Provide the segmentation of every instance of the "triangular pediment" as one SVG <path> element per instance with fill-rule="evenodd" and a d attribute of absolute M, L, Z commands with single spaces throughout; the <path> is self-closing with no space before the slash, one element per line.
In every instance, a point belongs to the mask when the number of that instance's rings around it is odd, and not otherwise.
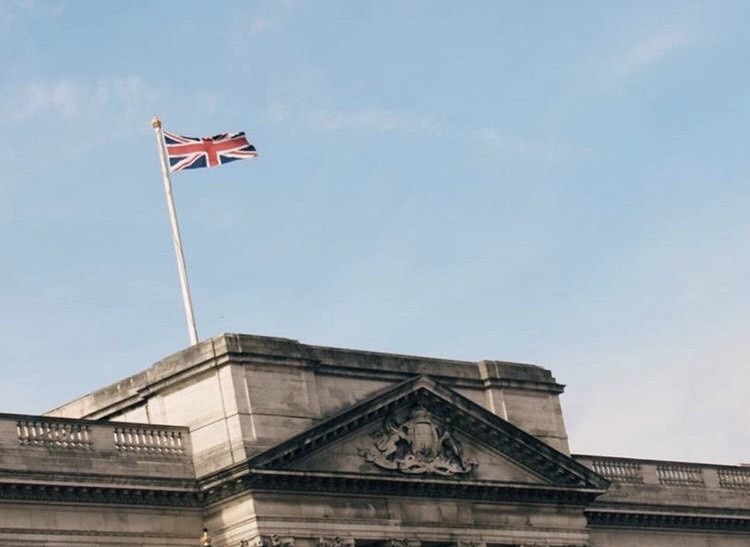
<path fill-rule="evenodd" d="M 275 473 L 370 481 L 446 482 L 487 487 L 507 486 L 592 490 L 605 490 L 608 482 L 584 466 L 454 391 L 424 375 L 402 383 L 321 422 L 309 430 L 252 458 L 247 464 L 258 473 Z"/>

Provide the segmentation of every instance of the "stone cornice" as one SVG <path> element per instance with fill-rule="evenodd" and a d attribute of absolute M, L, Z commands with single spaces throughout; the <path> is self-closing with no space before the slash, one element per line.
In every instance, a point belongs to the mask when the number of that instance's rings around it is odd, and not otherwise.
<path fill-rule="evenodd" d="M 560 394 L 564 392 L 564 385 L 553 382 L 544 382 L 529 380 L 521 380 L 510 378 L 467 378 L 431 373 L 429 375 L 444 384 L 453 388 L 483 389 L 494 388 L 499 389 L 508 388 L 516 390 L 545 391 L 555 394 Z M 414 377 L 414 373 L 394 370 L 378 370 L 351 368 L 340 365 L 335 366 L 324 363 L 318 363 L 313 365 L 317 373 L 329 376 L 337 376 L 349 378 L 361 378 L 369 380 L 381 380 L 391 382 L 400 382 Z"/>
<path fill-rule="evenodd" d="M 750 532 L 750 515 L 742 516 L 736 515 L 732 516 L 691 512 L 639 512 L 600 510 L 585 510 L 589 526 L 593 528 L 654 528 L 659 529 L 723 531 Z"/>
<path fill-rule="evenodd" d="M 546 505 L 557 504 L 589 507 L 585 512 L 591 527 L 611 528 L 615 527 L 736 531 L 745 533 L 750 531 L 750 512 L 660 505 L 632 507 L 616 506 L 590 507 L 601 491 L 594 489 L 588 489 L 542 485 L 498 484 L 476 481 L 397 477 L 365 476 L 360 475 L 266 470 L 251 470 L 242 464 L 197 484 L 183 484 L 170 488 L 126 488 L 121 486 L 42 482 L 0 482 L 0 501 L 149 506 L 170 508 L 201 509 L 237 495 L 260 491 L 340 494 L 345 495 L 400 495 L 414 497 L 468 499 L 486 502 L 532 504 Z"/>
<path fill-rule="evenodd" d="M 665 503 L 661 504 L 653 503 L 601 503 L 598 499 L 589 509 L 593 512 L 615 513 L 648 514 L 671 513 L 710 516 L 733 517 L 750 518 L 750 510 L 724 507 L 708 505 L 704 506 L 690 506 L 677 503 Z"/>
<path fill-rule="evenodd" d="M 527 504 L 560 504 L 582 506 L 588 506 L 602 491 L 594 488 L 577 488 L 475 481 L 457 481 L 408 477 L 389 477 L 334 473 L 323 473 L 288 471 L 254 470 L 241 474 L 235 474 L 218 481 L 201 481 L 206 504 L 213 504 L 232 496 L 248 491 L 319 492 L 347 495 L 395 495 L 438 498 L 453 498 L 492 502 L 511 502 Z"/>
<path fill-rule="evenodd" d="M 196 508 L 201 508 L 203 496 L 195 490 L 181 490 L 138 488 L 128 488 L 105 486 L 96 486 L 76 484 L 60 484 L 5 482 L 0 484 L 0 500 L 57 502 L 64 503 L 105 504 L 157 506 Z"/>

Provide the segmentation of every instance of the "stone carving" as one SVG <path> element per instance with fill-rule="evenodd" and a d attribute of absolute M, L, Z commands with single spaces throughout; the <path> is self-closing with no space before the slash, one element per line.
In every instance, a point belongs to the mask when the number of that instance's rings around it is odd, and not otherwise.
<path fill-rule="evenodd" d="M 251 540 L 244 540 L 240 541 L 240 547 L 294 547 L 295 542 L 295 538 L 290 536 L 279 536 L 274 534 L 269 536 L 261 536 Z"/>
<path fill-rule="evenodd" d="M 410 413 L 408 419 L 399 424 L 393 416 L 386 419 L 382 430 L 374 434 L 374 445 L 377 451 L 369 449 L 360 449 L 360 454 L 369 462 L 386 469 L 393 469 L 410 474 L 436 474 L 449 476 L 457 474 L 466 474 L 473 470 L 478 464 L 475 460 L 463 458 L 462 449 L 447 425 L 442 425 L 428 410 L 421 406 L 417 406 Z"/>
<path fill-rule="evenodd" d="M 320 537 L 318 540 L 318 547 L 354 547 L 356 541 L 352 538 L 330 537 Z"/>
<path fill-rule="evenodd" d="M 417 540 L 403 539 L 389 539 L 384 541 L 381 545 L 381 547 L 421 547 L 421 542 Z"/>

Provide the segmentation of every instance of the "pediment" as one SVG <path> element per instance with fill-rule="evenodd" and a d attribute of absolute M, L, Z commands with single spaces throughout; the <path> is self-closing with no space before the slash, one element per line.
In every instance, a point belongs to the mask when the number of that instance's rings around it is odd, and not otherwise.
<path fill-rule="evenodd" d="M 547 484 L 545 478 L 523 467 L 492 447 L 477 440 L 463 431 L 457 430 L 419 406 L 403 408 L 384 419 L 368 425 L 343 439 L 327 445 L 288 464 L 283 468 L 296 471 L 337 473 L 384 476 L 410 476 L 416 478 L 443 478 L 529 484 Z M 415 411 L 423 414 L 421 422 L 416 422 L 413 415 Z"/>
<path fill-rule="evenodd" d="M 429 377 L 420 376 L 397 385 L 318 424 L 309 430 L 250 459 L 247 465 L 259 473 L 282 472 L 293 475 L 336 477 L 352 479 L 446 482 L 491 486 L 514 486 L 570 488 L 601 491 L 607 488 L 608 482 L 581 464 Z"/>

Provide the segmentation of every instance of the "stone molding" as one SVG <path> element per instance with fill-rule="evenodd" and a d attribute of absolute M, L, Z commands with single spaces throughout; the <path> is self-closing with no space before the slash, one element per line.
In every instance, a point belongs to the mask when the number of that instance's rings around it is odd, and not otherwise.
<path fill-rule="evenodd" d="M 195 490 L 169 490 L 142 488 L 132 488 L 74 485 L 27 483 L 0 483 L 0 500 L 41 501 L 93 504 L 94 503 L 183 507 L 201 507 L 203 495 Z"/>
<path fill-rule="evenodd" d="M 484 501 L 529 503 L 540 504 L 565 504 L 581 506 L 589 505 L 601 492 L 590 489 L 558 488 L 533 485 L 504 484 L 490 485 L 480 482 L 431 479 L 426 481 L 409 477 L 399 477 L 387 478 L 305 472 L 269 472 L 255 471 L 243 477 L 222 483 L 220 487 L 214 487 L 206 492 L 206 502 L 211 504 L 247 490 L 268 491 L 300 491 L 316 493 L 326 492 L 365 495 L 399 495 L 438 498 L 454 498 Z"/>

